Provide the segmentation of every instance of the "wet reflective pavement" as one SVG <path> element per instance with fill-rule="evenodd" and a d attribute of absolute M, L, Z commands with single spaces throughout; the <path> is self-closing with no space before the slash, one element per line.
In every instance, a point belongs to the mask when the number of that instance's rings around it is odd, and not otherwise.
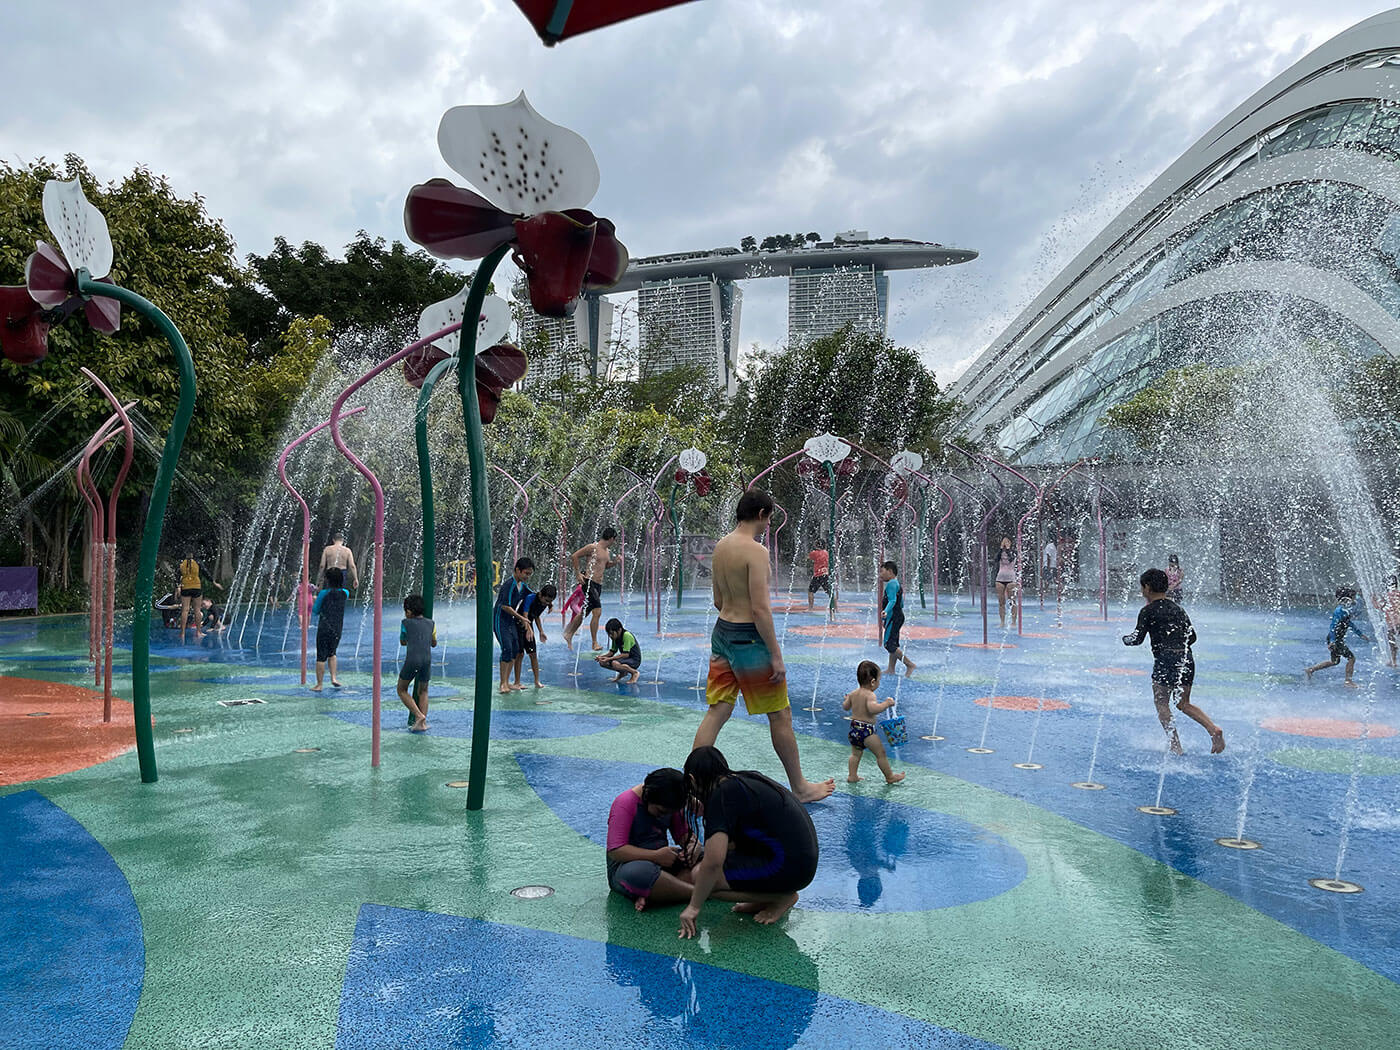
<path fill-rule="evenodd" d="M 936 622 L 912 600 L 910 650 L 919 672 L 881 683 L 907 720 L 910 743 L 893 754 L 907 780 L 887 788 L 867 758 L 861 784 L 845 783 L 846 725 L 839 706 L 860 658 L 880 659 L 861 607 L 828 632 L 805 610 L 778 615 L 805 770 L 838 779 L 837 801 L 811 808 L 823 849 L 818 879 L 785 921 L 769 929 L 709 904 L 697 942 L 676 940 L 677 908 L 639 914 L 606 890 L 600 834 L 612 796 L 653 766 L 682 763 L 702 711 L 709 615 L 695 594 L 658 637 L 637 603 L 621 615 L 645 648 L 641 683 L 626 687 L 552 640 L 541 648 L 543 688 L 498 698 L 485 813 L 464 811 L 471 713 L 470 609 L 440 609 L 430 734 L 408 735 L 395 693 L 397 612 L 386 622 L 383 763 L 369 769 L 369 630 L 347 615 L 339 690 L 305 691 L 284 617 L 269 613 L 256 639 L 156 640 L 153 691 L 160 783 L 140 786 L 134 754 L 0 789 L 0 933 L 9 950 L 0 966 L 0 1046 L 791 1046 L 1216 1047 L 1384 1047 L 1400 1033 L 1400 703 L 1395 672 L 1360 648 L 1356 690 L 1343 689 L 1340 669 L 1304 685 L 1300 667 L 1317 660 L 1326 614 L 1192 608 L 1200 638 L 1195 699 L 1227 731 L 1228 752 L 1210 757 L 1205 732 L 1183 718 L 1184 758 L 1166 756 L 1145 676 L 1151 654 L 1120 645 L 1137 608 L 1112 608 L 1107 626 L 1089 604 L 1027 611 L 1025 636 L 991 630 L 996 648 L 980 649 L 981 623 L 962 600 Z M 0 621 L 0 675 L 90 685 L 82 620 Z M 764 722 L 737 713 L 718 741 L 734 765 L 780 775 Z M 130 692 L 119 638 L 117 695 Z M 552 894 L 517 898 L 510 890 L 541 884 Z"/>

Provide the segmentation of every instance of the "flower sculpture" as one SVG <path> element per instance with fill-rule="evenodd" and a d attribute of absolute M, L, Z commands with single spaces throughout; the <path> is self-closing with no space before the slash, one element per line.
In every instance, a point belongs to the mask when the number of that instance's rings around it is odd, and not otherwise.
<path fill-rule="evenodd" d="M 482 424 L 489 424 L 494 420 L 504 390 L 524 377 L 528 368 L 527 356 L 519 348 L 503 341 L 509 329 L 511 317 L 509 305 L 499 297 L 487 296 L 481 307 L 474 345 L 487 348 L 477 352 L 475 379 L 478 403 Z M 403 363 L 404 376 L 411 386 L 420 390 L 436 364 L 456 357 L 460 348 L 461 338 L 460 329 L 423 347 L 405 359 Z M 462 321 L 470 288 L 469 283 L 455 297 L 429 305 L 420 316 L 418 327 L 420 337 L 425 337 Z"/>
<path fill-rule="evenodd" d="M 0 351 L 6 359 L 23 366 L 34 363 L 46 357 L 50 314 L 32 299 L 26 285 L 0 287 Z"/>
<path fill-rule="evenodd" d="M 478 259 L 503 245 L 512 244 L 514 261 L 526 275 L 532 307 L 542 316 L 571 316 L 583 291 L 605 289 L 620 281 L 629 259 L 610 221 L 585 210 L 601 183 L 599 169 L 584 138 L 541 117 L 522 94 L 506 105 L 453 107 L 443 116 L 437 133 L 440 152 L 451 168 L 480 190 L 479 194 L 437 178 L 411 188 L 405 207 L 405 225 L 409 238 L 439 258 Z"/>
<path fill-rule="evenodd" d="M 601 180 L 591 149 L 581 137 L 542 118 L 522 95 L 502 106 L 455 107 L 442 116 L 437 143 L 446 162 L 481 192 L 462 189 L 442 179 L 413 186 L 405 202 L 405 225 L 409 238 L 440 258 L 481 259 L 458 316 L 481 318 L 489 282 L 509 247 L 526 277 L 532 306 L 539 314 L 568 317 L 584 292 L 613 286 L 626 270 L 627 255 L 610 222 L 586 210 Z M 525 373 L 525 356 L 505 343 L 476 354 L 478 329 L 470 327 L 458 356 L 457 379 L 469 462 L 474 555 L 479 566 L 492 563 L 490 503 L 482 424 L 494 414 L 503 387 Z M 480 588 L 477 597 L 477 644 L 472 743 L 466 804 L 469 811 L 482 809 L 490 733 L 493 657 L 493 611 L 489 589 Z M 426 402 L 434 378 L 446 370 L 444 360 L 428 365 L 419 399 L 418 429 L 420 450 L 424 444 Z M 426 456 L 419 455 L 424 490 L 431 488 Z M 478 385 L 477 363 L 485 374 Z"/>
<path fill-rule="evenodd" d="M 138 761 L 142 782 L 153 783 L 158 779 L 151 726 L 149 677 L 150 625 L 156 560 L 166 509 L 183 443 L 193 413 L 196 390 L 193 360 L 184 339 L 170 318 L 151 302 L 109 279 L 115 252 L 104 215 L 86 198 L 79 180 L 48 180 L 42 193 L 42 211 L 57 248 L 40 240 L 25 264 L 26 286 L 0 289 L 0 345 L 8 359 L 29 364 L 45 357 L 47 329 L 52 321 L 75 312 L 81 305 L 92 328 L 110 335 L 118 330 L 122 303 L 138 311 L 166 336 L 179 366 L 179 400 L 150 493 L 133 595 L 132 693 Z M 22 304 L 18 292 L 31 300 L 29 305 Z"/>
<path fill-rule="evenodd" d="M 43 190 L 43 211 L 45 220 L 58 244 L 58 249 L 40 240 L 26 262 L 25 273 L 28 292 L 35 302 L 64 316 L 83 306 L 89 324 L 97 331 L 113 335 L 120 327 L 120 304 L 114 299 L 101 297 L 94 299 L 79 293 L 77 271 L 85 271 L 92 280 L 111 285 L 110 274 L 114 253 L 106 220 L 99 210 L 87 200 L 78 178 L 68 181 L 49 180 Z"/>

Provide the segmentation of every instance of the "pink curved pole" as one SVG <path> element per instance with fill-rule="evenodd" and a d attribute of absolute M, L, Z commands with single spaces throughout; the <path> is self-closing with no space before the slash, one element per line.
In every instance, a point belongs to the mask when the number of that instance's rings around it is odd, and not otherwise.
<path fill-rule="evenodd" d="M 772 571 L 770 575 L 770 582 L 773 594 L 776 595 L 776 582 L 778 566 L 778 559 L 779 535 L 782 529 L 786 527 L 790 520 L 790 516 L 784 507 L 774 500 L 774 513 L 781 511 L 783 518 L 782 523 L 772 530 L 770 555 L 772 563 Z"/>
<path fill-rule="evenodd" d="M 1040 532 L 1041 525 L 1039 516 L 1045 499 L 1054 488 L 1090 460 L 1081 458 L 1052 481 L 1042 487 L 1031 509 L 1018 521 L 1018 552 L 1020 547 L 1020 534 L 1025 521 L 1034 515 L 1038 523 L 1037 531 Z M 1043 556 L 1041 552 L 1037 551 L 1038 566 L 1037 575 L 1040 606 L 1044 608 L 1043 565 L 1040 560 Z M 1020 612 L 1023 618 L 1023 606 Z"/>
<path fill-rule="evenodd" d="M 1013 614 L 1017 622 L 1018 635 L 1023 634 L 1022 597 L 1024 567 L 1022 549 L 1022 525 L 1031 512 L 1028 510 L 1026 515 L 1018 519 L 1015 550 L 1016 566 L 1016 584 L 1015 603 L 1013 607 Z M 1028 485 L 1035 494 L 1033 505 L 1040 500 L 1041 487 L 1024 474 L 1007 464 L 991 457 L 985 456 L 988 462 L 1009 472 Z"/>
<path fill-rule="evenodd" d="M 305 685 L 307 681 L 307 665 L 310 607 L 306 600 L 310 593 L 309 570 L 310 544 L 310 508 L 302 495 L 289 481 L 286 474 L 286 462 L 291 452 L 311 437 L 330 426 L 330 420 L 326 420 L 305 432 L 291 442 L 280 454 L 277 465 L 277 472 L 282 485 L 297 500 L 302 512 L 302 551 L 301 580 L 295 599 L 295 605 L 301 625 L 301 684 Z M 340 417 L 346 419 L 365 412 L 366 406 L 358 406 Z"/>
<path fill-rule="evenodd" d="M 934 609 L 935 621 L 939 614 L 938 604 L 939 594 L 939 535 L 942 527 L 955 511 L 954 501 L 950 493 L 936 482 L 932 484 L 948 502 L 948 511 L 935 523 L 932 534 L 933 554 L 933 577 Z"/>
<path fill-rule="evenodd" d="M 382 641 L 383 556 L 385 499 L 382 487 L 376 476 L 344 443 L 339 430 L 342 408 L 349 397 L 371 380 L 418 350 L 460 329 L 462 324 L 458 322 L 418 340 L 373 367 L 343 390 L 332 407 L 329 423 L 333 441 L 339 451 L 370 484 L 375 496 L 374 542 L 375 564 L 373 591 L 373 608 L 371 766 L 377 769 L 380 761 L 380 724 L 382 669 Z"/>
<path fill-rule="evenodd" d="M 745 485 L 745 489 L 753 488 L 759 480 L 775 469 L 779 466 L 793 459 L 805 454 L 805 449 L 800 449 L 795 452 L 788 455 L 776 461 L 758 474 Z"/>
<path fill-rule="evenodd" d="M 518 513 L 514 514 L 514 519 L 512 527 L 512 560 L 520 558 L 520 535 L 522 522 L 529 512 L 529 496 L 524 486 L 512 474 L 495 464 L 489 464 L 490 468 L 505 476 L 516 488 L 520 497 L 523 501 L 523 509 Z"/>
<path fill-rule="evenodd" d="M 125 414 L 118 403 L 119 416 L 116 412 L 102 424 L 85 446 L 76 473 L 79 487 L 89 505 L 90 541 L 90 657 L 94 663 L 94 687 L 104 683 L 104 669 L 110 666 L 109 642 L 112 632 L 107 629 L 107 618 L 114 615 L 114 603 L 106 593 L 109 573 L 109 558 L 106 551 L 104 537 L 108 529 L 103 501 L 91 473 L 91 458 L 114 434 Z M 110 722 L 110 671 L 106 671 L 106 690 L 104 694 L 104 722 Z"/>
<path fill-rule="evenodd" d="M 117 533 L 117 507 L 120 494 L 134 458 L 134 429 L 128 414 L 129 409 L 135 405 L 135 400 L 123 406 L 110 389 L 91 371 L 84 367 L 79 370 L 94 383 L 111 405 L 124 430 L 124 446 L 123 459 L 108 495 L 107 515 L 106 584 L 106 651 L 104 673 L 104 722 L 111 723 L 111 711 L 115 609 L 114 605 L 115 585 L 115 564 Z"/>
<path fill-rule="evenodd" d="M 558 588 L 561 605 L 561 617 L 566 625 L 567 618 L 563 608 L 567 601 L 568 594 L 565 584 L 565 567 L 569 556 L 568 525 L 566 517 L 560 510 L 556 500 L 562 499 L 566 505 L 571 507 L 572 500 L 562 492 L 562 488 L 576 472 L 596 457 L 589 455 L 575 464 L 557 486 L 549 486 L 552 493 L 551 505 L 560 521 L 560 555 Z"/>

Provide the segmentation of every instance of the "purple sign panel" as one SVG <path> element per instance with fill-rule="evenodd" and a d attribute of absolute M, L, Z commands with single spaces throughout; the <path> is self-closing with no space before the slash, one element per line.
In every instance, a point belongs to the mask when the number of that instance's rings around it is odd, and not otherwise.
<path fill-rule="evenodd" d="M 38 567 L 0 567 L 0 611 L 19 610 L 38 610 Z"/>

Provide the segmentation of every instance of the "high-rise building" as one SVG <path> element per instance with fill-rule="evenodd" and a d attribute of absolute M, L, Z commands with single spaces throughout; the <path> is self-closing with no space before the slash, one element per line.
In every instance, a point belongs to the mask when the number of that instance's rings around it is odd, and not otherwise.
<path fill-rule="evenodd" d="M 794 267 L 789 280 L 788 315 L 789 340 L 802 341 L 830 334 L 848 325 L 884 334 L 886 327 L 888 296 L 888 275 L 872 263 L 853 263 L 845 265 L 822 267 Z"/>
<path fill-rule="evenodd" d="M 736 338 L 738 330 L 742 294 L 733 281 L 711 276 L 697 276 L 642 283 L 638 293 L 640 336 L 639 370 L 644 377 L 683 367 L 700 366 L 712 382 L 729 394 L 735 389 Z"/>
<path fill-rule="evenodd" d="M 518 342 L 530 354 L 530 368 L 523 385 L 528 387 L 549 383 L 566 376 L 576 380 L 583 380 L 596 372 L 597 354 L 603 351 L 612 326 L 613 306 L 609 300 L 596 296 L 586 296 L 570 318 L 551 318 L 538 315 L 529 306 L 528 292 L 522 280 L 514 289 L 514 298 L 519 305 Z"/>

